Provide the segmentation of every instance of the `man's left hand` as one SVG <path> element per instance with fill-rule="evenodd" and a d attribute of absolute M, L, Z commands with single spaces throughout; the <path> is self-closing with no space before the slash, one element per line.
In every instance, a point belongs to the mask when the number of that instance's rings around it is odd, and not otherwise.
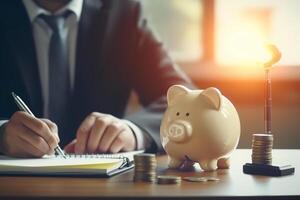
<path fill-rule="evenodd" d="M 136 139 L 134 134 L 127 124 L 122 120 L 115 117 L 111 115 L 93 112 L 85 119 L 77 130 L 76 139 L 75 139 L 65 147 L 65 151 L 68 153 L 84 154 L 85 153 L 104 153 L 108 152 L 115 153 L 122 151 L 133 151 L 136 147 Z"/>

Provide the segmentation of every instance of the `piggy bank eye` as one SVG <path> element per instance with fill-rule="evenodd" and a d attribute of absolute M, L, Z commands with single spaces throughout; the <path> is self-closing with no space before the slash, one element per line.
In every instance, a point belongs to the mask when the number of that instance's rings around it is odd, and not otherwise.
<path fill-rule="evenodd" d="M 186 113 L 187 118 L 190 114 L 191 113 Z"/>
<path fill-rule="evenodd" d="M 178 112 L 175 114 L 178 116 L 181 114 Z"/>

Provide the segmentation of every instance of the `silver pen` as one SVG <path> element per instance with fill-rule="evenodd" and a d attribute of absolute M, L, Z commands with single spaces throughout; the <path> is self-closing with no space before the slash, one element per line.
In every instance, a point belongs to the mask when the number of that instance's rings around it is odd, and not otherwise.
<path fill-rule="evenodd" d="M 26 112 L 32 116 L 35 117 L 35 116 L 28 107 L 22 100 L 22 99 L 13 92 L 12 91 L 12 95 L 14 99 L 16 104 L 20 110 Z M 66 156 L 62 149 L 61 149 L 59 145 L 54 149 L 57 154 L 64 157 L 65 159 L 66 157 Z"/>

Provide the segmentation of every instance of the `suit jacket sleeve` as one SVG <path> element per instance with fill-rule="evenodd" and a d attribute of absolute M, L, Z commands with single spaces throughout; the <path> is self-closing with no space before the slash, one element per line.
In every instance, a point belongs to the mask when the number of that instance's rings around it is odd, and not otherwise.
<path fill-rule="evenodd" d="M 149 27 L 146 20 L 142 17 L 140 5 L 138 2 L 133 9 L 134 16 L 133 36 L 131 47 L 133 47 L 134 51 L 132 59 L 132 64 L 131 81 L 134 89 L 138 95 L 141 103 L 144 107 L 142 110 L 125 118 L 138 126 L 147 136 L 151 138 L 151 147 L 146 151 L 153 152 L 161 152 L 163 149 L 160 140 L 160 125 L 163 114 L 167 107 L 166 96 L 167 89 L 172 85 L 177 84 L 181 84 L 190 88 L 193 87 L 189 80 L 179 68 L 174 63 L 168 55 L 161 42 L 159 42 Z"/>

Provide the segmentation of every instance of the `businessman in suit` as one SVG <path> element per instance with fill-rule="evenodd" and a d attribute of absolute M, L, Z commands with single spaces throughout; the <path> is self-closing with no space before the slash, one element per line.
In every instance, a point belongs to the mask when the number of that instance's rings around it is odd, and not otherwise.
<path fill-rule="evenodd" d="M 80 154 L 87 153 L 115 152 L 142 149 L 153 152 L 162 151 L 159 135 L 160 120 L 166 107 L 165 93 L 172 84 L 182 84 L 189 85 L 188 81 L 171 60 L 162 46 L 152 33 L 147 24 L 146 20 L 142 18 L 140 6 L 138 2 L 127 0 L 25 0 L 2 0 L 0 6 L 0 153 L 9 155 L 23 157 L 39 157 L 45 154 L 51 154 L 58 143 L 68 152 L 72 152 Z M 144 106 L 142 110 L 129 116 L 123 117 L 129 96 L 133 89 L 138 94 L 140 102 Z M 21 96 L 31 109 L 37 118 L 32 117 L 24 112 L 19 112 L 10 95 L 12 91 Z"/>

